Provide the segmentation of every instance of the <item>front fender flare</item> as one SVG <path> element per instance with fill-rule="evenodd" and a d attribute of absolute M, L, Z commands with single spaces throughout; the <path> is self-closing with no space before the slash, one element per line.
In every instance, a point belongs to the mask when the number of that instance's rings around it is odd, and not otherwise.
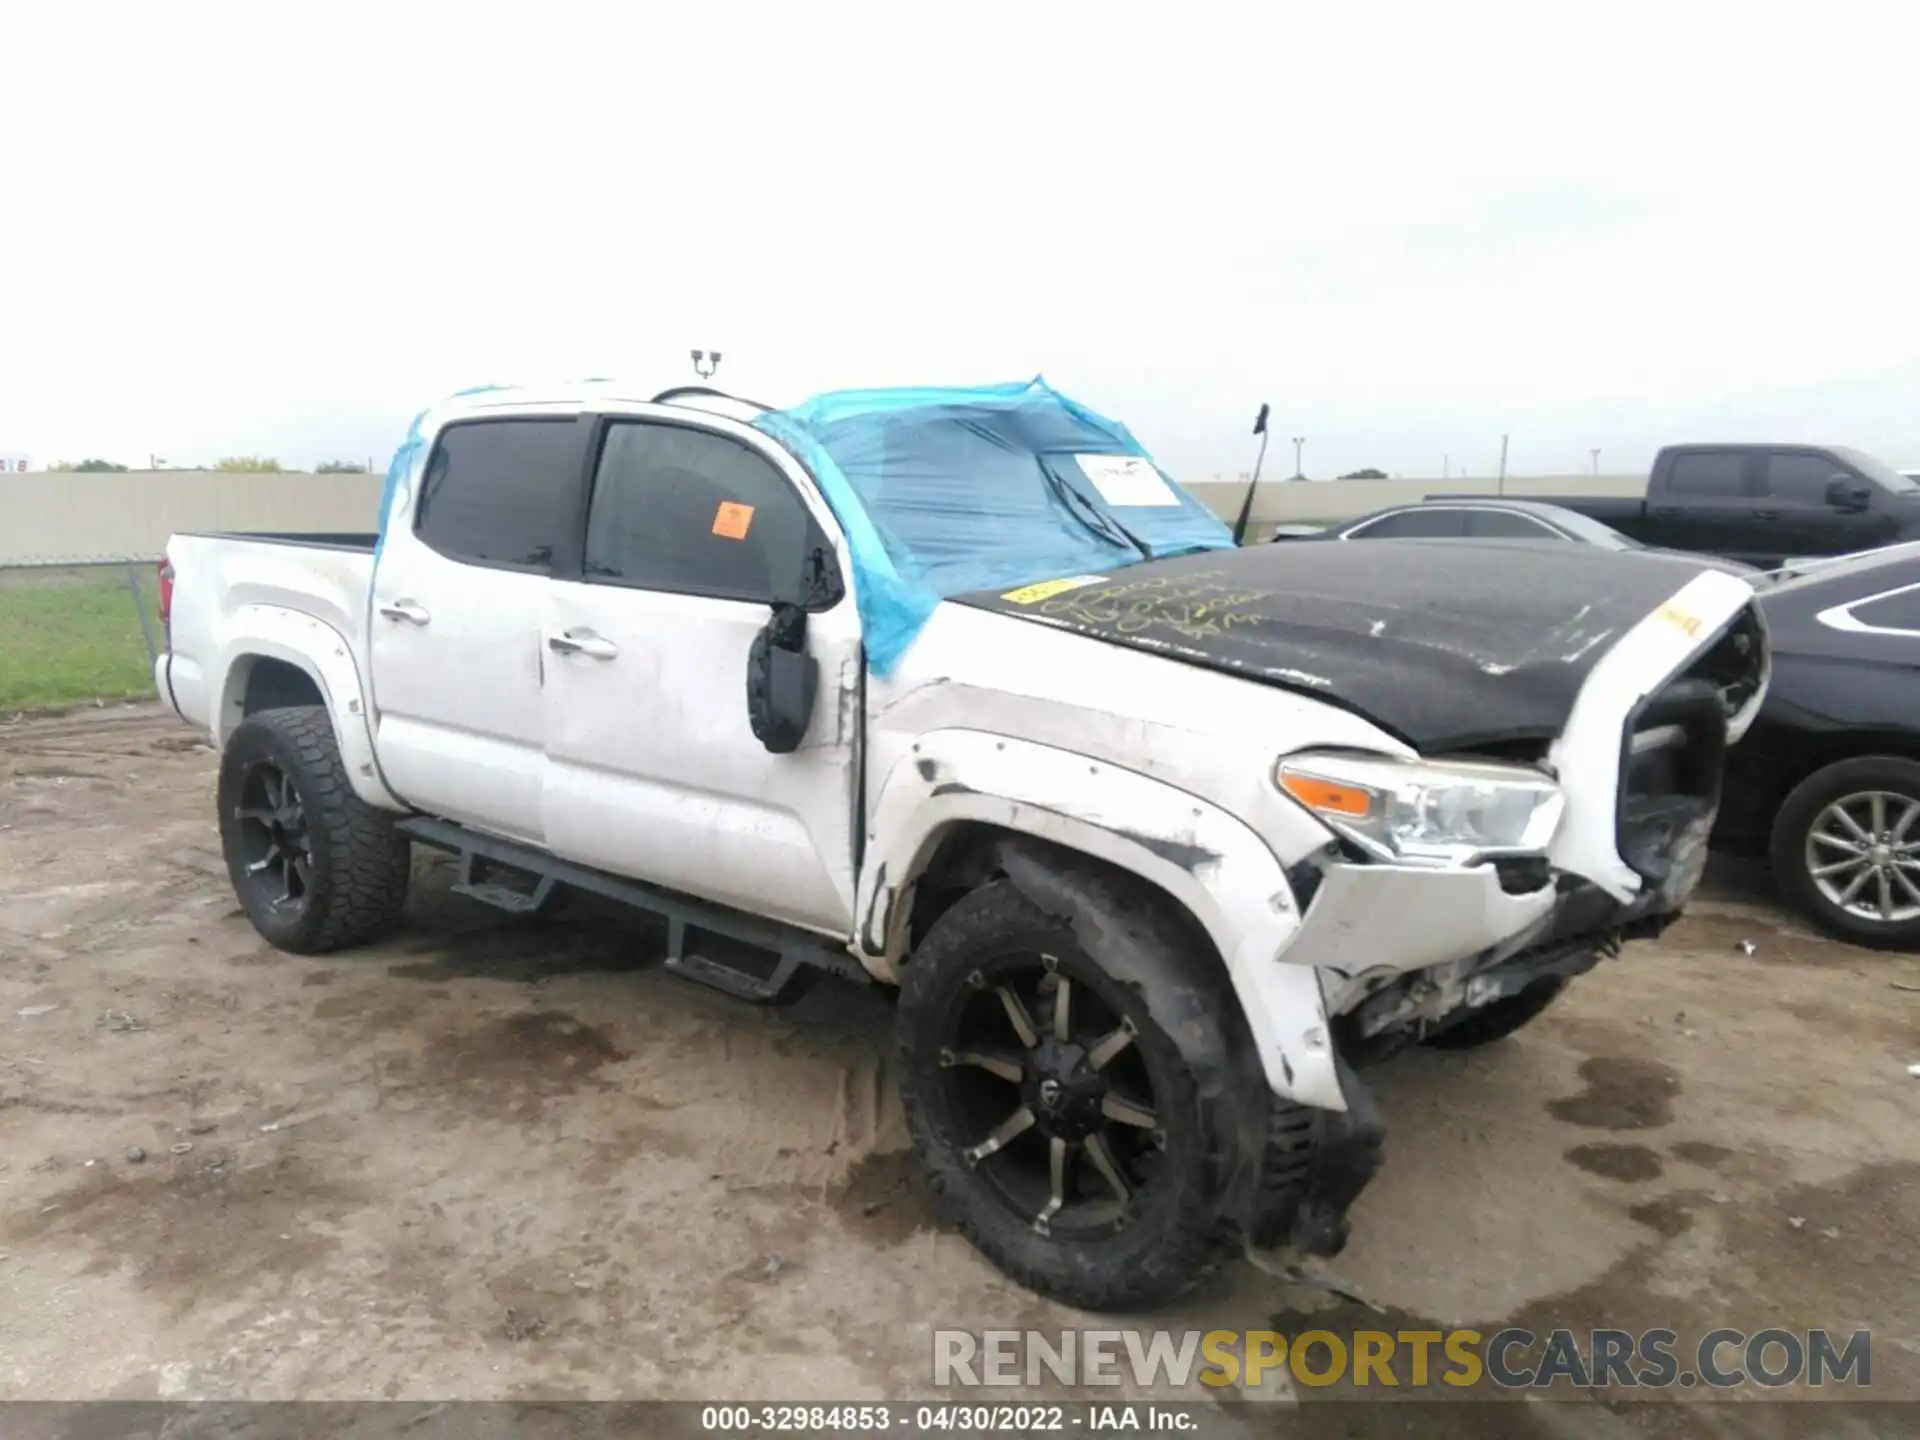
<path fill-rule="evenodd" d="M 369 702 L 346 637 L 328 623 L 289 607 L 254 604 L 238 607 L 225 631 L 217 662 L 219 704 L 213 709 L 212 740 L 220 749 L 243 718 L 246 680 L 253 659 L 270 658 L 291 664 L 309 676 L 321 691 L 350 782 L 360 799 L 379 808 L 401 811 L 407 808 L 387 787 L 378 765 L 369 719 Z"/>
<path fill-rule="evenodd" d="M 895 982 L 906 939 L 904 899 L 950 828 L 971 822 L 1035 837 L 1098 858 L 1155 885 L 1187 910 L 1213 941 L 1250 1027 L 1268 1085 L 1280 1096 L 1318 1108 L 1345 1110 L 1319 978 L 1312 967 L 1282 963 L 1276 958 L 1301 923 L 1283 867 L 1259 836 L 1228 812 L 1163 781 L 1050 746 L 960 728 L 929 732 L 889 771 L 878 792 L 856 905 L 855 951 L 875 977 Z"/>

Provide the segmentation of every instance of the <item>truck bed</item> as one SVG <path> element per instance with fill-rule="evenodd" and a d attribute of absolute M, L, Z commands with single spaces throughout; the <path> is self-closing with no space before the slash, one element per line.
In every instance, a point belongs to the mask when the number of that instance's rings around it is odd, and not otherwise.
<path fill-rule="evenodd" d="M 366 642 L 375 535 L 355 533 L 226 532 L 174 534 L 166 550 L 173 573 L 173 592 L 168 618 L 168 651 L 160 659 L 156 682 L 185 720 L 210 729 L 222 697 L 211 694 L 208 678 L 226 672 L 225 653 L 238 637 L 287 623 L 305 626 L 317 621 L 331 628 L 358 667 Z"/>

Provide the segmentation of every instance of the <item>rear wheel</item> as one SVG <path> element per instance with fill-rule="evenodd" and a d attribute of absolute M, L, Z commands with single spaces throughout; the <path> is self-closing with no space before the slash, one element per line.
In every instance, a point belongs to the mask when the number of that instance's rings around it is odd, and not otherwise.
<path fill-rule="evenodd" d="M 223 851 L 237 897 L 256 930 L 275 947 L 296 953 L 320 953 L 369 940 L 396 921 L 404 903 L 410 873 L 410 846 L 385 813 L 366 804 L 352 791 L 325 708 L 307 706 L 264 710 L 248 718 L 231 734 L 223 754 L 217 794 Z"/>
<path fill-rule="evenodd" d="M 1788 795 L 1775 821 L 1771 846 L 1772 871 L 1782 890 L 1832 936 L 1873 948 L 1920 950 L 1920 763 L 1893 757 L 1865 757 L 1832 764 L 1810 776 Z"/>
<path fill-rule="evenodd" d="M 1171 1301 L 1207 1274 L 1220 1255 L 1215 1148 L 1232 1123 L 1226 1114 L 1231 1024 L 1220 982 L 1175 927 L 1137 908 L 1118 910 L 1126 919 L 1087 944 L 1069 922 L 1045 914 L 1008 881 L 996 881 L 966 896 L 941 916 L 906 968 L 897 1019 L 907 1123 L 943 1211 L 993 1263 L 1017 1281 L 1051 1298 L 1092 1310 L 1136 1310 Z"/>

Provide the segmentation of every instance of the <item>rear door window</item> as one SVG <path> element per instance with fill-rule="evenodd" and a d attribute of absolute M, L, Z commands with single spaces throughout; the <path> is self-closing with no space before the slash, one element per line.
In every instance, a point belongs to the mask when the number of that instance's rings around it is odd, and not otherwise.
<path fill-rule="evenodd" d="M 575 510 L 581 463 L 580 427 L 575 417 L 463 421 L 440 432 L 422 481 L 414 532 L 428 547 L 449 558 L 485 567 L 545 572 Z"/>
<path fill-rule="evenodd" d="M 1667 487 L 1672 494 L 1697 497 L 1736 498 L 1744 495 L 1745 453 L 1700 451 L 1680 454 L 1671 463 Z"/>
<path fill-rule="evenodd" d="M 1466 513 L 1456 509 L 1402 511 L 1365 524 L 1345 535 L 1350 539 L 1419 538 L 1459 538 L 1465 535 Z"/>

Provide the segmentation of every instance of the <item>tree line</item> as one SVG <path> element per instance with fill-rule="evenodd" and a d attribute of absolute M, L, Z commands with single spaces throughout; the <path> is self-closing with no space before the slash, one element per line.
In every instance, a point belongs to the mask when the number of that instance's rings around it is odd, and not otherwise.
<path fill-rule="evenodd" d="M 275 474 L 288 473 L 276 457 L 232 456 L 220 459 L 211 466 L 167 466 L 171 469 L 210 469 L 218 472 Z M 49 471 L 71 473 L 127 473 L 130 466 L 99 458 L 90 458 L 78 462 L 64 461 L 55 462 L 48 467 Z M 328 460 L 315 465 L 312 474 L 355 474 L 368 473 L 368 466 L 360 461 Z"/>

